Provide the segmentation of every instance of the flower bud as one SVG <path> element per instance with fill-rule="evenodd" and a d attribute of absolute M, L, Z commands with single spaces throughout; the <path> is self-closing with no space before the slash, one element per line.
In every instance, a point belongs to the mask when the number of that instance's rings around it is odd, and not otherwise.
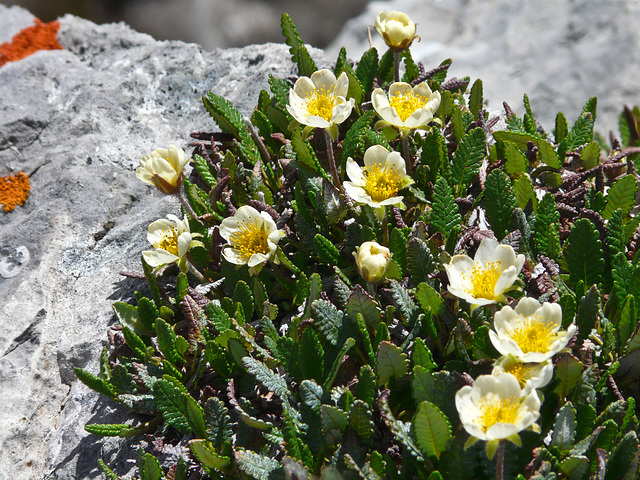
<path fill-rule="evenodd" d="M 416 37 L 416 24 L 410 19 L 408 15 L 402 12 L 394 11 L 387 12 L 385 9 L 377 15 L 375 23 L 375 27 L 378 32 L 383 38 L 388 46 L 392 49 L 397 50 L 403 50 L 409 47 Z"/>
<path fill-rule="evenodd" d="M 167 150 L 162 148 L 154 150 L 150 155 L 145 155 L 140 161 L 140 166 L 136 171 L 136 176 L 142 181 L 158 188 L 164 193 L 169 194 L 174 193 L 181 183 L 184 166 L 191 160 L 186 158 L 185 152 L 172 144 Z"/>
<path fill-rule="evenodd" d="M 376 283 L 383 279 L 389 263 L 391 255 L 389 249 L 374 242 L 369 241 L 363 243 L 360 247 L 356 248 L 355 256 L 358 269 L 364 280 L 370 283 Z"/>

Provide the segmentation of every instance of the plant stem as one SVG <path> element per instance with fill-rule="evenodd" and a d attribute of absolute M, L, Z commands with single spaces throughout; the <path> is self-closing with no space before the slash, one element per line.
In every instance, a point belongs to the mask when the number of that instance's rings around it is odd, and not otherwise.
<path fill-rule="evenodd" d="M 500 441 L 497 448 L 496 467 L 496 480 L 504 480 L 504 469 L 505 447 L 505 441 Z"/>
<path fill-rule="evenodd" d="M 399 82 L 400 80 L 400 51 L 396 50 L 393 51 L 394 59 L 394 82 Z"/>
<path fill-rule="evenodd" d="M 408 135 L 401 138 L 402 147 L 406 162 L 406 171 L 408 176 L 412 176 L 413 164 L 412 152 L 411 151 Z"/>
<path fill-rule="evenodd" d="M 336 165 L 333 150 L 333 140 L 327 129 L 323 129 L 326 144 L 327 154 L 329 160 L 333 182 L 336 188 L 344 195 L 344 192 L 341 184 Z"/>
<path fill-rule="evenodd" d="M 198 222 L 202 223 L 199 217 L 193 209 L 188 200 L 184 189 L 184 185 L 182 182 L 178 190 L 177 196 L 181 203 L 187 211 L 188 214 Z"/>

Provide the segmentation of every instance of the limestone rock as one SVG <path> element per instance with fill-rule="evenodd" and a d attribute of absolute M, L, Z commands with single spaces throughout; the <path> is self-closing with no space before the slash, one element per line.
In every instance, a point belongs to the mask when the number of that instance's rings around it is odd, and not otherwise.
<path fill-rule="evenodd" d="M 553 130 L 555 114 L 562 110 L 570 123 L 574 121 L 589 97 L 598 96 L 598 117 L 595 130 L 607 135 L 611 129 L 618 133 L 618 118 L 625 103 L 631 106 L 639 103 L 640 84 L 637 80 L 640 74 L 640 32 L 636 26 L 640 13 L 640 3 L 634 0 L 538 0 L 393 0 L 371 2 L 360 16 L 347 22 L 341 33 L 327 49 L 330 58 L 335 58 L 341 46 L 346 46 L 350 58 L 358 59 L 369 46 L 366 26 L 373 25 L 377 14 L 382 10 L 398 10 L 408 13 L 418 25 L 419 42 L 414 42 L 411 50 L 414 60 L 423 62 L 427 70 L 433 68 L 446 58 L 454 59 L 447 78 L 470 76 L 472 83 L 477 77 L 483 80 L 485 99 L 489 99 L 489 107 L 501 109 L 504 100 L 520 115 L 524 114 L 523 94 L 528 93 L 535 116 L 547 131 Z M 371 34 L 374 45 L 384 52 L 384 43 L 372 27 Z"/>
<path fill-rule="evenodd" d="M 80 367 L 97 374 L 100 351 L 107 343 L 107 327 L 116 322 L 110 307 L 114 301 L 131 299 L 135 289 L 145 289 L 145 282 L 121 277 L 119 271 L 141 271 L 140 253 L 147 248 L 146 230 L 149 223 L 169 213 L 179 213 L 176 202 L 136 179 L 134 172 L 140 157 L 156 148 L 175 144 L 189 151 L 190 131 L 218 129 L 202 106 L 201 98 L 209 89 L 231 100 L 244 114 L 250 114 L 260 90 L 268 87 L 268 73 L 286 77 L 296 72 L 286 46 L 273 44 L 209 52 L 194 44 L 159 42 L 122 24 L 98 25 L 76 17 L 64 16 L 58 38 L 65 50 L 41 51 L 0 68 L 0 176 L 20 171 L 31 173 L 31 194 L 24 206 L 0 215 L 0 258 L 6 277 L 0 279 L 0 480 L 103 478 L 96 461 L 102 457 L 122 473 L 132 466 L 127 459 L 136 457 L 128 448 L 119 450 L 120 440 L 102 440 L 83 431 L 85 423 L 119 423 L 127 418 L 126 411 L 89 390 L 75 378 L 74 367 Z M 0 6 L 0 41 L 7 41 L 22 28 L 33 24 L 33 17 L 24 9 Z M 322 64 L 322 52 L 314 50 L 313 55 Z"/>

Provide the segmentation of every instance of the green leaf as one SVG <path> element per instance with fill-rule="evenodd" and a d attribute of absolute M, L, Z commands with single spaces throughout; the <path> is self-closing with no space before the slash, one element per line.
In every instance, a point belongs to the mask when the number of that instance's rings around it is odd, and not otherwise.
<path fill-rule="evenodd" d="M 351 98 L 355 99 L 357 105 L 363 101 L 363 88 L 358 77 L 346 59 L 346 49 L 342 47 L 336 64 L 335 73 L 336 77 L 345 72 L 349 80 L 347 98 Z"/>
<path fill-rule="evenodd" d="M 554 147 L 547 141 L 543 139 L 536 139 L 535 144 L 538 148 L 538 155 L 541 162 L 547 165 L 552 168 L 558 169 L 562 168 L 563 160 L 556 151 Z"/>
<path fill-rule="evenodd" d="M 313 316 L 316 320 L 316 324 L 320 333 L 324 336 L 323 337 L 333 345 L 337 345 L 338 333 L 342 325 L 344 316 L 343 312 L 339 311 L 331 302 L 324 300 L 316 300 L 311 305 L 311 311 Z"/>
<path fill-rule="evenodd" d="M 314 236 L 313 241 L 315 247 L 315 251 L 318 257 L 322 263 L 325 263 L 333 266 L 337 266 L 340 256 L 340 252 L 331 241 L 319 233 Z"/>
<path fill-rule="evenodd" d="M 122 424 L 86 424 L 84 430 L 92 434 L 101 436 L 126 437 L 141 433 L 141 427 L 134 427 L 130 425 Z"/>
<path fill-rule="evenodd" d="M 581 300 L 576 313 L 576 324 L 579 330 L 578 339 L 583 340 L 588 337 L 592 329 L 596 327 L 596 322 L 599 317 L 601 309 L 601 296 L 596 286 L 594 284 L 587 292 Z"/>
<path fill-rule="evenodd" d="M 517 205 L 520 209 L 525 210 L 530 201 L 534 212 L 537 208 L 538 202 L 531 179 L 528 175 L 521 175 L 513 182 L 513 193 L 516 199 Z"/>
<path fill-rule="evenodd" d="M 253 316 L 254 310 L 254 300 L 252 291 L 248 284 L 244 281 L 240 280 L 236 285 L 233 296 L 233 301 L 241 304 L 246 322 L 250 321 Z"/>
<path fill-rule="evenodd" d="M 83 369 L 79 368 L 75 368 L 74 371 L 79 380 L 83 383 L 90 388 L 95 391 L 111 398 L 115 398 L 116 394 L 112 386 L 106 381 L 102 378 L 100 378 Z"/>
<path fill-rule="evenodd" d="M 372 420 L 372 414 L 371 410 L 367 404 L 361 400 L 355 400 L 350 407 L 348 421 L 350 426 L 364 443 L 367 444 L 373 439 L 374 424 Z"/>
<path fill-rule="evenodd" d="M 349 337 L 346 340 L 340 350 L 336 356 L 332 365 L 329 371 L 326 379 L 323 385 L 323 390 L 330 390 L 336 378 L 339 368 L 342 363 L 343 359 L 346 354 L 356 343 L 353 338 Z"/>
<path fill-rule="evenodd" d="M 330 444 L 334 444 L 338 443 L 342 437 L 342 433 L 348 424 L 348 414 L 338 407 L 327 405 L 321 405 L 321 413 L 322 429 Z"/>
<path fill-rule="evenodd" d="M 475 128 L 465 135 L 460 142 L 458 147 L 453 155 L 453 162 L 451 168 L 452 178 L 455 185 L 466 188 L 475 178 L 478 174 L 482 162 L 485 157 L 486 141 L 485 132 L 483 128 Z"/>
<path fill-rule="evenodd" d="M 640 450 L 640 446 L 637 435 L 635 431 L 629 431 L 624 436 L 611 453 L 607 466 L 605 480 L 616 480 L 618 479 L 629 480 L 637 479 Z"/>
<path fill-rule="evenodd" d="M 292 86 L 288 81 L 282 78 L 269 75 L 268 83 L 278 105 L 282 110 L 283 114 L 290 116 L 286 110 L 286 106 L 288 105 L 288 98 L 289 92 Z"/>
<path fill-rule="evenodd" d="M 402 273 L 406 272 L 407 262 L 407 237 L 401 229 L 397 228 L 393 228 L 391 232 L 389 246 L 393 259 L 400 268 Z"/>
<path fill-rule="evenodd" d="M 242 359 L 242 361 L 247 371 L 255 377 L 257 381 L 270 391 L 274 392 L 283 402 L 287 402 L 291 393 L 288 388 L 287 383 L 283 376 L 275 372 L 269 368 L 263 363 L 256 359 L 247 356 Z"/>
<path fill-rule="evenodd" d="M 296 159 L 301 163 L 309 167 L 314 172 L 325 178 L 329 179 L 329 175 L 321 165 L 309 141 L 303 138 L 303 132 L 301 128 L 298 128 L 293 131 L 291 138 L 291 144 L 295 153 L 297 154 Z"/>
<path fill-rule="evenodd" d="M 414 320 L 419 312 L 419 309 L 410 296 L 408 290 L 398 282 L 395 280 L 391 280 L 389 289 L 395 304 L 404 318 L 408 322 Z"/>
<path fill-rule="evenodd" d="M 486 211 L 489 222 L 497 238 L 501 240 L 508 232 L 512 214 L 517 205 L 517 201 L 511 189 L 512 185 L 508 177 L 502 170 L 494 169 L 487 177 L 485 185 L 484 195 L 481 202 Z"/>
<path fill-rule="evenodd" d="M 140 456 L 139 464 L 139 468 L 140 480 L 162 480 L 163 476 L 163 472 L 159 462 L 153 455 L 146 453 Z"/>
<path fill-rule="evenodd" d="M 378 346 L 376 358 L 376 371 L 378 379 L 378 385 L 387 385 L 392 376 L 398 379 L 404 377 L 408 372 L 408 360 L 406 356 L 399 347 L 387 341 L 382 341 Z"/>
<path fill-rule="evenodd" d="M 230 458 L 218 454 L 210 443 L 205 440 L 193 440 L 189 443 L 189 447 L 195 458 L 208 469 L 213 469 L 218 470 L 227 466 L 230 462 Z"/>
<path fill-rule="evenodd" d="M 580 155 L 582 165 L 585 170 L 593 168 L 597 166 L 599 162 L 600 156 L 600 145 L 596 142 L 592 142 L 585 146 Z"/>
<path fill-rule="evenodd" d="M 483 104 L 483 85 L 481 79 L 477 79 L 474 83 L 472 87 L 470 92 L 469 103 L 469 108 L 474 117 L 477 118 L 479 112 L 482 108 Z"/>
<path fill-rule="evenodd" d="M 412 431 L 415 438 L 416 442 L 422 453 L 428 456 L 434 456 L 439 459 L 442 452 L 446 450 L 448 444 L 451 439 L 451 426 L 446 416 L 434 404 L 424 401 L 419 404 L 418 409 L 412 420 Z"/>
<path fill-rule="evenodd" d="M 356 315 L 360 312 L 369 330 L 375 332 L 379 324 L 382 320 L 382 312 L 379 308 L 374 300 L 360 285 L 356 285 L 347 302 L 346 311 L 347 315 L 353 319 L 356 319 Z"/>
<path fill-rule="evenodd" d="M 514 143 L 507 143 L 505 149 L 505 160 L 506 158 L 505 168 L 506 172 L 513 178 L 520 176 L 523 173 L 527 172 L 529 163 L 527 158 Z"/>
<path fill-rule="evenodd" d="M 158 318 L 155 323 L 155 328 L 159 347 L 165 358 L 175 365 L 182 363 L 186 360 L 177 351 L 175 347 L 177 337 L 174 332 L 171 326 L 161 318 Z"/>
<path fill-rule="evenodd" d="M 411 359 L 414 366 L 419 366 L 429 371 L 437 368 L 437 364 L 434 362 L 432 353 L 426 345 L 422 338 L 417 338 L 414 344 L 412 355 Z"/>
<path fill-rule="evenodd" d="M 562 398 L 566 398 L 568 395 L 575 387 L 581 379 L 583 371 L 583 365 L 577 358 L 570 354 L 563 354 L 558 360 L 556 365 L 555 378 L 558 382 L 557 386 L 554 388 L 554 392 L 558 394 Z"/>
<path fill-rule="evenodd" d="M 619 340 L 619 345 L 621 345 L 621 353 L 623 353 L 626 348 L 629 341 L 637 324 L 637 317 L 635 303 L 635 299 L 632 295 L 628 295 L 623 302 L 617 328 Z"/>
<path fill-rule="evenodd" d="M 435 265 L 434 258 L 426 242 L 418 237 L 412 237 L 407 244 L 406 265 L 406 273 L 414 284 L 426 281 L 429 275 L 435 271 Z"/>
<path fill-rule="evenodd" d="M 566 145 L 566 151 L 571 151 L 574 149 L 591 141 L 593 137 L 594 118 L 590 111 L 585 111 L 579 116 L 571 130 L 563 141 Z"/>
<path fill-rule="evenodd" d="M 111 386 L 120 394 L 131 394 L 136 393 L 137 387 L 133 377 L 127 370 L 125 366 L 121 364 L 116 364 L 113 369 L 112 374 L 110 381 Z"/>
<path fill-rule="evenodd" d="M 123 327 L 126 326 L 134 331 L 139 335 L 144 334 L 146 330 L 139 317 L 138 308 L 125 302 L 113 302 L 112 308 L 119 322 Z"/>
<path fill-rule="evenodd" d="M 423 142 L 422 151 L 420 159 L 420 164 L 429 168 L 430 174 L 426 180 L 432 183 L 436 180 L 438 171 L 442 171 L 445 178 L 450 178 L 447 144 L 446 140 L 438 128 L 434 127 L 427 131 Z M 427 182 L 424 182 L 418 185 L 425 191 L 428 190 Z"/>
<path fill-rule="evenodd" d="M 549 249 L 552 244 L 550 237 L 555 233 L 557 238 L 559 221 L 560 216 L 557 208 L 555 200 L 552 194 L 546 193 L 540 202 L 536 214 L 535 221 L 533 225 L 533 238 L 536 249 L 539 253 L 549 254 Z M 554 258 L 555 255 L 548 255 Z"/>
<path fill-rule="evenodd" d="M 150 332 L 154 330 L 154 324 L 155 320 L 159 315 L 159 311 L 153 301 L 146 297 L 142 297 L 138 299 L 137 311 L 138 309 L 138 317 L 145 330 L 146 331 Z"/>
<path fill-rule="evenodd" d="M 380 59 L 378 66 L 378 76 L 382 82 L 382 84 L 392 81 L 394 74 L 394 59 L 393 52 L 389 48 L 383 55 Z"/>
<path fill-rule="evenodd" d="M 558 447 L 563 453 L 571 449 L 575 440 L 577 423 L 576 420 L 576 411 L 571 402 L 568 402 L 562 406 L 556 417 L 553 429 L 553 433 L 550 446 Z"/>
<path fill-rule="evenodd" d="M 166 423 L 184 434 L 190 433 L 192 429 L 187 418 L 186 391 L 178 387 L 176 383 L 163 379 L 155 382 L 153 386 L 153 395 L 158 408 L 161 412 Z"/>
<path fill-rule="evenodd" d="M 611 218 L 615 210 L 620 208 L 624 217 L 628 215 L 631 209 L 635 204 L 635 199 L 638 189 L 637 181 L 634 175 L 626 175 L 617 180 L 612 184 L 607 193 L 605 206 L 602 215 L 605 220 L 607 220 Z"/>
<path fill-rule="evenodd" d="M 120 477 L 107 466 L 102 459 L 98 459 L 98 464 L 100 469 L 105 475 L 107 479 L 108 480 L 122 480 L 121 477 Z"/>
<path fill-rule="evenodd" d="M 287 13 L 283 13 L 281 20 L 281 29 L 287 45 L 289 46 L 293 62 L 297 64 L 299 75 L 310 77 L 317 69 L 316 65 L 299 35 L 297 29 L 289 15 Z"/>
<path fill-rule="evenodd" d="M 433 201 L 431 215 L 431 226 L 437 231 L 441 232 L 446 239 L 452 230 L 462 222 L 462 218 L 459 212 L 452 189 L 448 184 L 445 179 L 440 177 L 435 184 L 433 192 Z"/>
<path fill-rule="evenodd" d="M 376 75 L 378 67 L 378 53 L 376 48 L 369 48 L 362 56 L 357 66 L 355 71 L 365 92 L 371 92 L 374 79 Z"/>
<path fill-rule="evenodd" d="M 558 144 L 567 136 L 568 132 L 568 127 L 566 119 L 563 113 L 559 112 L 556 116 L 554 133 L 555 143 Z"/>
<path fill-rule="evenodd" d="M 305 379 L 313 379 L 320 383 L 324 380 L 324 350 L 317 335 L 311 326 L 307 326 L 303 333 L 301 341 L 301 348 L 299 362 L 300 368 Z"/>
<path fill-rule="evenodd" d="M 599 234 L 594 225 L 589 219 L 581 218 L 576 221 L 566 242 L 566 259 L 570 275 L 571 282 L 575 285 L 578 281 L 582 280 L 586 286 L 600 283 L 604 269 L 604 260 L 601 241 L 599 239 Z"/>
<path fill-rule="evenodd" d="M 355 386 L 354 397 L 363 401 L 372 407 L 375 398 L 376 390 L 376 381 L 375 374 L 369 365 L 363 365 L 360 369 L 358 377 L 358 381 Z"/>
<path fill-rule="evenodd" d="M 527 150 L 527 146 L 528 142 L 536 142 L 539 138 L 530 134 L 511 131 L 505 130 L 494 131 L 493 134 L 494 138 L 498 141 L 508 142 L 516 145 L 523 152 Z"/>
<path fill-rule="evenodd" d="M 220 451 L 225 442 L 232 442 L 233 435 L 232 424 L 228 410 L 223 401 L 216 397 L 211 397 L 206 401 L 204 409 L 204 416 L 207 438 L 216 449 Z"/>
<path fill-rule="evenodd" d="M 146 351 L 147 347 L 143 340 L 133 330 L 126 326 L 123 326 L 122 330 L 124 338 L 126 343 L 134 352 L 139 359 L 144 360 L 146 355 Z"/>
<path fill-rule="evenodd" d="M 582 456 L 570 456 L 562 460 L 560 464 L 560 470 L 566 475 L 569 480 L 580 480 L 584 477 L 588 470 L 589 465 L 589 461 L 588 457 Z"/>

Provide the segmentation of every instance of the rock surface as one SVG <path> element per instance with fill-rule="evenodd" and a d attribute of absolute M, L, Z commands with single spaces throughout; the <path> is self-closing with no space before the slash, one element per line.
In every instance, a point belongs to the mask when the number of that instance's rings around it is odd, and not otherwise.
<path fill-rule="evenodd" d="M 535 116 L 547 131 L 553 130 L 555 114 L 562 110 L 570 123 L 574 121 L 589 97 L 598 96 L 598 117 L 595 129 L 607 135 L 610 129 L 618 133 L 618 118 L 625 104 L 632 105 L 640 103 L 640 30 L 636 27 L 640 13 L 640 3 L 635 0 L 482 0 L 393 0 L 371 2 L 360 16 L 347 22 L 342 32 L 326 50 L 330 58 L 335 58 L 341 46 L 346 46 L 350 58 L 358 59 L 369 46 L 366 26 L 374 24 L 376 15 L 382 10 L 399 10 L 408 13 L 418 25 L 417 33 L 422 39 L 412 45 L 413 58 L 424 63 L 427 70 L 433 68 L 446 58 L 454 59 L 448 76 L 479 78 L 483 80 L 485 99 L 489 99 L 489 107 L 501 109 L 504 100 L 520 115 L 524 114 L 523 94 L 528 93 Z M 385 47 L 383 42 L 372 27 L 373 45 L 381 49 Z"/>
<path fill-rule="evenodd" d="M 245 115 L 251 112 L 260 90 L 267 87 L 268 73 L 286 77 L 295 71 L 286 46 L 270 44 L 209 52 L 194 44 L 159 42 L 122 24 L 99 25 L 71 16 L 64 16 L 58 38 L 65 50 L 41 51 L 0 68 L 0 176 L 20 171 L 31 173 L 31 194 L 24 207 L 0 215 L 0 258 L 5 278 L 0 277 L 0 480 L 103 478 L 97 467 L 98 457 L 117 467 L 120 474 L 130 469 L 135 455 L 118 440 L 101 440 L 83 431 L 85 423 L 117 423 L 126 418 L 124 411 L 88 389 L 76 379 L 73 369 L 78 366 L 97 374 L 100 351 L 107 342 L 107 327 L 115 322 L 110 303 L 131 298 L 134 290 L 144 288 L 144 282 L 119 276 L 120 270 L 141 271 L 140 252 L 148 248 L 145 229 L 153 220 L 178 211 L 176 202 L 136 179 L 134 172 L 140 157 L 156 148 L 174 144 L 187 149 L 190 131 L 214 129 L 214 123 L 202 107 L 201 98 L 209 89 L 231 100 Z M 21 8 L 0 6 L 0 42 L 7 41 L 22 28 L 33 24 L 33 16 Z M 321 51 L 311 52 L 322 64 Z"/>

